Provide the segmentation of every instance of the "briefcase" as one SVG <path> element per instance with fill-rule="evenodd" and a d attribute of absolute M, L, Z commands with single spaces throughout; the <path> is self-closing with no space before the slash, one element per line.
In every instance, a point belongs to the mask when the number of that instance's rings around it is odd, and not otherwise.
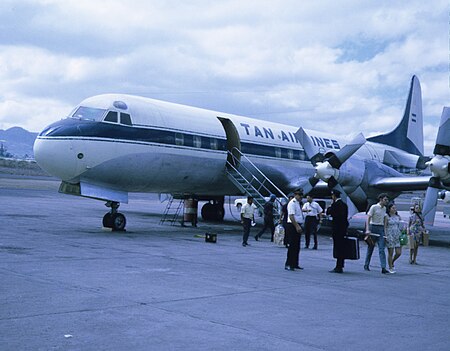
<path fill-rule="evenodd" d="M 345 259 L 356 260 L 360 259 L 359 240 L 357 237 L 345 237 L 344 240 L 344 251 Z"/>

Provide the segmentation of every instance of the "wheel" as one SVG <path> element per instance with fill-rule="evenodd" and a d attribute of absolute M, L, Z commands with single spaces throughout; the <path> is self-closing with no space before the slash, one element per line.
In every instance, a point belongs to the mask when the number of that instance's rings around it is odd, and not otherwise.
<path fill-rule="evenodd" d="M 120 213 L 116 213 L 111 216 L 112 222 L 112 226 L 111 226 L 114 231 L 124 231 L 126 223 L 126 219 L 124 215 Z"/>
<path fill-rule="evenodd" d="M 224 207 L 220 204 L 216 204 L 215 206 L 214 204 L 215 210 L 214 212 L 215 216 L 215 221 L 219 221 L 217 222 L 223 221 L 223 220 L 225 213 Z"/>
<path fill-rule="evenodd" d="M 207 221 L 212 220 L 213 205 L 209 203 L 207 203 L 203 205 L 201 211 L 201 215 L 203 219 L 203 220 Z"/>
<path fill-rule="evenodd" d="M 112 228 L 112 217 L 110 212 L 109 212 L 105 214 L 103 218 L 103 227 L 108 228 Z"/>
<path fill-rule="evenodd" d="M 202 207 L 201 213 L 203 220 L 208 221 L 212 221 L 216 222 L 221 221 L 223 220 L 225 212 L 223 205 L 219 204 L 215 204 L 207 203 Z"/>

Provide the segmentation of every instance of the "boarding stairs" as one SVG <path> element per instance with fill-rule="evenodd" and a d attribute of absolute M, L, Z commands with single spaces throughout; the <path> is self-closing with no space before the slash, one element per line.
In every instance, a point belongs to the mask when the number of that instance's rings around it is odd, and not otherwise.
<path fill-rule="evenodd" d="M 287 196 L 245 155 L 238 148 L 234 148 L 228 153 L 226 169 L 227 175 L 230 180 L 240 191 L 248 196 L 253 197 L 253 201 L 260 211 L 263 212 L 263 208 L 266 201 L 265 196 L 272 194 L 276 195 L 274 210 L 274 221 L 278 222 L 281 215 L 281 209 L 282 205 L 279 198 L 284 198 L 288 200 Z"/>
<path fill-rule="evenodd" d="M 163 216 L 158 224 L 162 225 L 166 222 L 169 222 L 173 227 L 177 221 L 181 211 L 184 207 L 184 199 L 176 199 L 175 200 L 173 196 L 171 196 L 164 211 Z"/>

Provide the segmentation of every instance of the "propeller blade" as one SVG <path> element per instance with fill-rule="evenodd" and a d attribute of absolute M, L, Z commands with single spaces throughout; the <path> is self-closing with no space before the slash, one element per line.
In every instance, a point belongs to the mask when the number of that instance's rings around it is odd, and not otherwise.
<path fill-rule="evenodd" d="M 314 187 L 319 181 L 319 179 L 313 176 L 314 177 L 310 177 L 306 183 L 301 186 L 305 195 L 307 195 Z"/>
<path fill-rule="evenodd" d="M 340 192 L 342 201 L 343 201 L 347 204 L 348 208 L 348 215 L 347 219 L 349 219 L 355 214 L 359 212 L 359 211 L 352 201 L 343 188 L 337 181 L 334 177 L 331 177 L 328 183 L 330 190 L 336 190 Z"/>
<path fill-rule="evenodd" d="M 358 151 L 361 146 L 365 144 L 366 140 L 363 134 L 359 133 L 350 143 L 347 144 L 341 149 L 332 156 L 330 157 L 329 162 L 333 167 L 339 169 L 341 165 L 357 151 Z"/>
<path fill-rule="evenodd" d="M 430 177 L 429 185 L 426 192 L 422 213 L 424 217 L 424 221 L 425 225 L 433 226 L 434 222 L 437 203 L 438 198 L 438 194 L 440 191 L 440 179 L 437 177 Z"/>
<path fill-rule="evenodd" d="M 320 153 L 316 152 L 316 148 L 312 142 L 310 138 L 306 133 L 302 127 L 295 133 L 294 133 L 296 137 L 300 142 L 303 147 L 305 152 L 307 156 L 311 161 L 311 162 L 315 167 L 317 162 L 321 162 L 324 160 L 324 156 Z"/>
<path fill-rule="evenodd" d="M 450 131 L 450 107 L 444 107 L 441 117 L 440 124 L 436 141 L 436 145 L 434 151 L 434 155 L 450 155 L 450 137 L 449 139 Z"/>

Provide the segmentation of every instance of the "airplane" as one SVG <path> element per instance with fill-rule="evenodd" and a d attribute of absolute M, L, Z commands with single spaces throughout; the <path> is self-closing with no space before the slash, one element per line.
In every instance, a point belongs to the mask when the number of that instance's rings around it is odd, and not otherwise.
<path fill-rule="evenodd" d="M 398 126 L 389 133 L 367 138 L 361 134 L 349 142 L 331 133 L 318 131 L 141 97 L 121 94 L 102 94 L 85 99 L 65 118 L 49 125 L 39 133 L 34 145 L 35 159 L 41 168 L 62 180 L 59 192 L 105 201 L 110 210 L 103 218 L 103 226 L 116 230 L 125 230 L 126 218 L 118 209 L 120 203 L 128 203 L 128 192 L 169 193 L 178 198 L 191 198 L 210 201 L 203 206 L 201 213 L 204 220 L 222 220 L 224 215 L 224 195 L 250 195 L 256 190 L 263 197 L 275 192 L 277 197 L 286 197 L 285 193 L 300 187 L 316 196 L 329 196 L 331 188 L 339 189 L 351 208 L 350 215 L 365 210 L 373 203 L 380 192 L 387 192 L 392 200 L 404 191 L 427 190 L 431 177 L 420 175 L 435 159 L 423 156 L 423 125 L 421 89 L 419 79 L 413 75 L 404 114 Z M 445 189 L 448 183 L 448 168 L 431 178 L 439 178 L 437 187 Z M 448 163 L 450 153 L 448 147 L 438 148 L 438 156 Z M 448 128 L 440 138 L 449 139 Z M 430 195 L 430 204 L 435 198 Z M 252 183 L 256 178 L 258 185 Z"/>

